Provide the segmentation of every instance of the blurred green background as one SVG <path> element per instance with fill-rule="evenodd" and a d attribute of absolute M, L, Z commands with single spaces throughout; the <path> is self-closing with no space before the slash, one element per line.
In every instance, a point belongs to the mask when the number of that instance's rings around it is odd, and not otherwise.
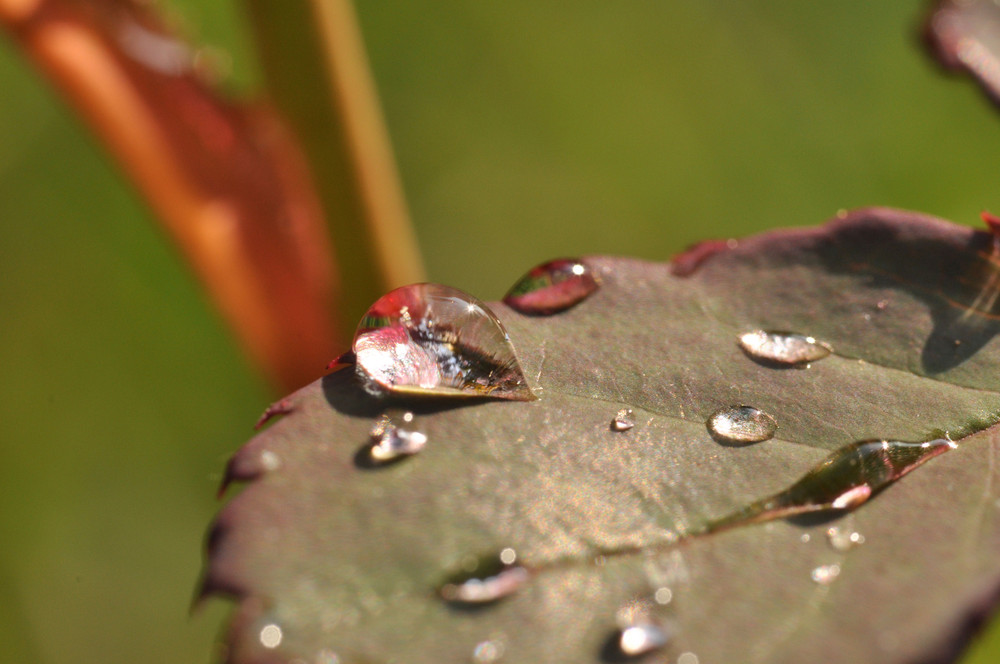
<path fill-rule="evenodd" d="M 691 0 L 669 2 L 483 3 L 360 1 L 358 10 L 430 278 L 494 300 L 531 265 L 553 256 L 611 252 L 662 260 L 698 239 L 741 235 L 781 226 L 817 224 L 841 209 L 876 204 L 915 209 L 972 224 L 982 208 L 1000 211 L 1000 116 L 970 82 L 945 79 L 919 48 L 916 33 L 924 2 Z M 228 605 L 217 600 L 191 618 L 187 609 L 200 568 L 203 533 L 218 506 L 213 495 L 226 459 L 251 433 L 251 424 L 274 395 L 243 359 L 185 266 L 98 145 L 6 39 L 0 39 L 0 421 L 0 662 L 207 662 Z M 171 0 L 170 6 L 194 38 L 232 54 L 231 91 L 255 90 L 260 79 L 239 3 Z M 997 661 L 1000 635 L 994 649 L 975 652 L 976 662 Z"/>

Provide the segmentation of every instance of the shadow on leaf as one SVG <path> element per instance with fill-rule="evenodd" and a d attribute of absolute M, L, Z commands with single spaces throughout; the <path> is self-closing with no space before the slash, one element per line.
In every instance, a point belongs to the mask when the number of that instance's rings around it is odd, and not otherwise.
<path fill-rule="evenodd" d="M 934 326 L 921 350 L 921 367 L 927 374 L 934 375 L 956 368 L 971 358 L 1000 332 L 1000 243 L 991 233 L 977 231 L 970 234 L 964 245 L 931 236 L 906 237 L 906 226 L 893 217 L 909 213 L 892 212 L 877 214 L 863 210 L 831 236 L 830 245 L 819 250 L 827 267 L 835 272 L 867 274 L 873 288 L 898 289 L 911 294 L 926 303 Z M 851 252 L 843 251 L 844 246 L 850 246 Z"/>

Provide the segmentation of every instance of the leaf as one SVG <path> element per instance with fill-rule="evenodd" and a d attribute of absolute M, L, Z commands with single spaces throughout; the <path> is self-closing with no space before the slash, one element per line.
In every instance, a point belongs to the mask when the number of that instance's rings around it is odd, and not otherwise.
<path fill-rule="evenodd" d="M 998 473 L 1000 394 L 1000 344 L 997 339 L 995 242 L 991 235 L 912 213 L 870 208 L 815 229 L 780 231 L 692 252 L 667 265 L 619 258 L 587 258 L 602 285 L 589 299 L 555 316 L 524 316 L 498 303 L 493 309 L 506 327 L 538 401 L 381 400 L 364 392 L 352 370 L 338 371 L 283 400 L 287 415 L 242 448 L 231 461 L 226 479 L 252 482 L 222 510 L 211 534 L 203 592 L 229 594 L 241 602 L 229 636 L 230 661 L 382 662 L 617 662 L 620 620 L 638 616 L 663 628 L 668 641 L 643 660 L 725 662 L 952 662 L 1000 592 Z M 703 534 L 706 524 L 792 485 L 833 451 L 864 439 L 925 440 L 944 435 L 962 439 L 956 450 L 931 461 L 856 510 Z M 442 602 L 435 589 L 462 568 L 510 547 L 531 576 L 523 586 L 498 602 L 472 609 Z M 739 335 L 755 329 L 794 331 L 828 343 L 835 352 L 804 370 L 753 362 L 737 344 Z M 380 468 L 361 463 L 377 418 L 392 410 L 409 409 L 428 443 L 420 454 Z M 741 403 L 761 408 L 778 422 L 775 439 L 742 447 L 720 445 L 708 433 L 704 421 L 720 408 Z M 825 532 L 833 527 L 864 536 L 863 546 L 829 546 Z M 616 432 L 609 423 L 622 408 L 632 408 L 635 428 Z"/>

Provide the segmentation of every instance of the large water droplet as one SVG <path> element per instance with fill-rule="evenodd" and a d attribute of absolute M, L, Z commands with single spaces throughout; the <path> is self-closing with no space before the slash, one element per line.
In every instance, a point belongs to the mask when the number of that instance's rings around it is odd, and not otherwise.
<path fill-rule="evenodd" d="M 491 603 L 513 594 L 527 582 L 530 575 L 527 569 L 519 565 L 513 564 L 516 560 L 516 554 L 512 548 L 505 548 L 499 555 L 475 559 L 465 570 L 451 578 L 440 587 L 439 594 L 447 602 L 465 605 L 477 605 Z"/>
<path fill-rule="evenodd" d="M 826 530 L 827 539 L 831 547 L 839 552 L 846 552 L 864 543 L 865 539 L 863 535 L 851 529 L 839 526 L 832 526 Z"/>
<path fill-rule="evenodd" d="M 706 530 L 711 532 L 741 525 L 823 511 L 847 511 L 858 507 L 874 495 L 930 459 L 956 447 L 952 440 L 945 438 L 920 443 L 882 440 L 856 442 L 838 449 L 787 489 L 768 498 L 757 501 L 708 525 Z"/>
<path fill-rule="evenodd" d="M 765 363 L 794 366 L 807 364 L 825 358 L 833 352 L 830 346 L 812 337 L 793 333 L 755 330 L 742 334 L 739 338 L 739 346 L 753 359 Z"/>
<path fill-rule="evenodd" d="M 767 440 L 773 437 L 777 428 L 776 422 L 772 416 L 754 407 L 742 405 L 738 406 L 723 408 L 713 413 L 707 421 L 706 425 L 711 435 L 717 442 L 734 445 L 744 445 Z"/>
<path fill-rule="evenodd" d="M 403 456 L 416 454 L 423 449 L 427 441 L 427 436 L 418 431 L 403 427 L 411 423 L 413 419 L 412 413 L 406 413 L 402 419 L 402 425 L 398 425 L 389 416 L 383 415 L 376 423 L 371 432 L 372 444 L 369 451 L 372 460 L 376 463 L 387 463 Z"/>
<path fill-rule="evenodd" d="M 635 426 L 633 409 L 620 409 L 612 420 L 610 426 L 613 431 L 620 432 L 627 431 Z"/>
<path fill-rule="evenodd" d="M 586 264 L 576 259 L 558 259 L 540 265 L 532 269 L 517 282 L 502 300 L 509 306 L 522 313 L 532 315 L 549 315 L 571 308 L 585 299 L 599 288 L 599 284 L 593 273 Z"/>
<path fill-rule="evenodd" d="M 479 300 L 454 288 L 433 284 L 417 284 L 396 289 L 379 299 L 369 310 L 359 324 L 353 343 L 357 370 L 372 391 L 420 395 L 465 396 L 523 400 L 535 399 L 525 379 L 506 331 L 495 315 Z"/>

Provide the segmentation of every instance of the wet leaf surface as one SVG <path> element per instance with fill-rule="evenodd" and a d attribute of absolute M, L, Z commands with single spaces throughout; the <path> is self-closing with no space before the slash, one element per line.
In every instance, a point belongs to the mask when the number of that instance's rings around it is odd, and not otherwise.
<path fill-rule="evenodd" d="M 222 510 L 210 537 L 204 591 L 233 595 L 241 601 L 229 638 L 230 660 L 361 663 L 685 661 L 718 662 L 953 662 L 975 622 L 988 612 L 1000 588 L 1000 472 L 995 465 L 1000 439 L 1000 356 L 991 276 L 995 273 L 992 236 L 915 214 L 874 208 L 853 213 L 817 229 L 774 232 L 728 244 L 683 277 L 673 274 L 670 265 L 615 258 L 585 258 L 602 285 L 584 303 L 550 316 L 525 316 L 499 303 L 491 307 L 506 327 L 530 387 L 540 399 L 526 402 L 379 398 L 366 392 L 350 366 L 287 397 L 281 410 L 291 410 L 243 447 L 231 460 L 227 479 L 253 481 Z M 922 441 L 947 435 L 960 443 L 852 511 L 843 510 L 700 535 L 707 523 L 791 486 L 833 451 L 863 439 Z M 758 329 L 792 331 L 828 344 L 834 353 L 808 368 L 767 365 L 753 361 L 738 344 L 740 335 Z M 408 426 L 428 437 L 421 454 L 382 467 L 356 463 L 379 417 L 401 407 L 415 414 Z M 775 438 L 747 446 L 726 446 L 713 440 L 705 421 L 720 409 L 743 404 L 768 412 L 778 424 Z M 452 579 L 474 577 L 482 561 L 503 556 L 515 550 L 517 575 L 491 572 L 482 581 L 504 586 L 497 600 L 467 607 L 443 600 L 439 590 Z M 829 543 L 831 526 L 856 535 L 862 546 L 836 547 Z M 616 432 L 608 423 L 620 409 L 631 409 L 634 428 Z"/>

